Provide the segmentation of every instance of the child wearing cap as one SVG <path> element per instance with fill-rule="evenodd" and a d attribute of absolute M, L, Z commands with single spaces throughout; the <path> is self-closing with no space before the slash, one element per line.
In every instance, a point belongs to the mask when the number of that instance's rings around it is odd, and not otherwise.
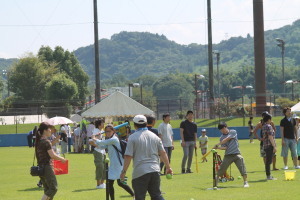
<path fill-rule="evenodd" d="M 202 155 L 205 155 L 207 151 L 208 145 L 208 136 L 206 134 L 206 129 L 202 129 L 201 133 L 203 134 L 198 138 L 199 140 L 199 148 L 201 148 L 201 151 Z M 203 164 L 203 162 L 207 162 L 207 160 L 205 157 L 202 162 Z"/>

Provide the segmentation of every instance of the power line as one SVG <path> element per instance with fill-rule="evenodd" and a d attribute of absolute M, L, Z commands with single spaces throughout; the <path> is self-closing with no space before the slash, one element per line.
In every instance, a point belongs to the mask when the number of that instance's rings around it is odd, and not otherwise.
<path fill-rule="evenodd" d="M 202 21 L 192 21 L 180 22 L 160 23 L 136 23 L 116 22 L 98 22 L 99 24 L 118 25 L 123 25 L 142 26 L 156 26 L 169 25 L 188 24 L 204 24 L 207 22 L 204 20 Z M 80 25 L 93 24 L 93 22 L 76 22 L 74 23 L 70 23 L 50 24 L 0 24 L 0 27 L 46 27 L 61 26 L 65 26 Z M 213 20 L 213 23 L 248 23 L 253 22 L 253 20 Z M 281 21 L 294 20 L 298 20 L 298 18 L 286 18 L 284 19 L 269 19 L 271 20 L 266 19 L 263 21 Z"/>

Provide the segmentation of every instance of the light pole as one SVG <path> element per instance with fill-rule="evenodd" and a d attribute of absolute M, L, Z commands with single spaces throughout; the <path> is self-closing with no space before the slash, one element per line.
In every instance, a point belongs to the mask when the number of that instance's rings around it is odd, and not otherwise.
<path fill-rule="evenodd" d="M 218 98 L 220 98 L 220 81 L 219 66 L 220 56 L 220 52 L 218 50 L 214 50 L 213 53 L 214 54 L 216 55 L 217 61 L 217 78 L 218 92 Z"/>
<path fill-rule="evenodd" d="M 284 40 L 280 39 L 281 38 L 276 38 L 277 43 L 278 41 L 277 46 L 281 48 L 282 64 L 282 83 L 285 83 L 285 76 L 284 61 L 285 48 L 285 44 Z M 283 84 L 283 92 L 284 94 L 282 95 L 285 95 L 285 84 Z"/>
<path fill-rule="evenodd" d="M 201 75 L 195 74 L 194 82 L 195 92 L 195 97 L 197 98 L 195 98 L 196 116 L 195 114 L 196 118 L 199 118 L 199 114 L 198 103 L 199 99 L 198 101 L 198 92 L 199 94 L 198 90 L 198 86 L 197 81 L 199 79 L 203 79 L 205 78 L 204 75 Z"/>
<path fill-rule="evenodd" d="M 2 74 L 5 78 L 6 76 L 7 82 L 7 86 L 8 98 L 10 96 L 9 85 L 9 72 L 6 70 L 2 70 Z"/>
<path fill-rule="evenodd" d="M 130 88 L 133 87 L 133 88 L 136 87 L 140 87 L 140 100 L 141 104 L 143 104 L 142 89 L 142 84 L 140 83 L 130 83 L 129 85 L 128 83 L 129 93 L 129 98 L 131 93 L 130 90 L 131 92 Z"/>
<path fill-rule="evenodd" d="M 245 126 L 245 115 L 244 100 L 244 90 L 247 89 L 252 89 L 254 88 L 250 85 L 244 86 L 245 85 L 241 86 L 234 86 L 233 89 L 241 89 L 242 91 L 242 101 L 243 115 L 243 126 Z"/>
<path fill-rule="evenodd" d="M 289 81 L 285 81 L 284 84 L 292 84 L 292 99 L 294 102 L 294 84 L 296 83 L 300 83 L 300 81 L 287 80 Z"/>
<path fill-rule="evenodd" d="M 219 69 L 220 53 L 218 50 L 214 50 L 213 53 L 214 54 L 216 55 L 217 61 L 217 78 L 218 94 L 218 112 L 219 124 L 220 122 L 220 78 Z"/>

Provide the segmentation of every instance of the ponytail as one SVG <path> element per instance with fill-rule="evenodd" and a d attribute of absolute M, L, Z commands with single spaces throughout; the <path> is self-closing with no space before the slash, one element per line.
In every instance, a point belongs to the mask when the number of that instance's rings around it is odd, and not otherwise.
<path fill-rule="evenodd" d="M 46 130 L 52 126 L 50 124 L 46 122 L 42 122 L 39 126 L 39 127 L 36 132 L 35 135 L 36 133 L 36 143 L 35 147 L 37 147 L 40 142 L 42 136 L 45 130 Z"/>

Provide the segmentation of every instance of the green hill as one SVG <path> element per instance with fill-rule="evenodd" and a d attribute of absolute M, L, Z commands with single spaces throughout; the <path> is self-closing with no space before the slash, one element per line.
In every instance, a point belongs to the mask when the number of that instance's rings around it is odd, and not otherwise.
<path fill-rule="evenodd" d="M 163 35 L 153 34 L 145 32 L 121 32 L 112 36 L 110 40 L 106 39 L 101 39 L 99 44 L 100 48 L 100 55 L 101 77 L 105 79 L 116 73 L 124 74 L 129 79 L 135 78 L 142 75 L 150 74 L 158 76 L 174 72 L 184 73 L 199 72 L 204 72 L 207 68 L 207 45 L 190 44 L 188 45 L 181 45 L 169 40 Z M 300 64 L 300 19 L 292 24 L 275 30 L 270 30 L 265 32 L 265 40 L 266 64 L 272 64 L 281 65 L 281 55 L 279 47 L 276 44 L 275 38 L 282 38 L 286 43 L 285 62 L 287 66 L 295 66 Z M 227 70 L 232 71 L 236 71 L 242 65 L 254 65 L 253 37 L 248 34 L 247 38 L 239 37 L 233 37 L 229 39 L 213 45 L 213 49 L 221 51 L 220 65 Z M 75 51 L 75 53 L 81 63 L 91 77 L 94 73 L 94 51 L 93 44 L 89 46 L 80 48 Z"/>

